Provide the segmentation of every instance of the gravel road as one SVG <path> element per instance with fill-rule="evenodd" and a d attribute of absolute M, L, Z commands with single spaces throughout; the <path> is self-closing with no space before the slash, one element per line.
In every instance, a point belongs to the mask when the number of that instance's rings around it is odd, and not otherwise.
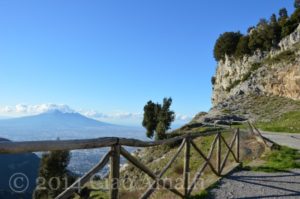
<path fill-rule="evenodd" d="M 224 199 L 234 198 L 239 199 L 250 199 L 263 198 L 270 199 L 274 198 L 279 199 L 286 199 L 284 198 L 293 199 L 300 199 L 300 169 L 295 169 L 288 172 L 274 173 L 270 173 L 247 171 L 238 171 L 226 177 L 221 180 L 218 187 L 210 190 L 209 194 L 209 198 Z M 267 132 L 262 132 L 263 136 L 264 136 L 277 143 L 283 145 L 300 150 L 300 134 L 277 133 Z"/>
<path fill-rule="evenodd" d="M 300 169 L 296 169 L 288 172 L 276 173 L 270 173 L 247 171 L 239 171 L 232 174 L 222 179 L 218 188 L 212 189 L 209 194 L 211 196 L 208 198 L 227 199 L 231 198 L 242 199 L 252 199 L 261 198 L 272 199 L 270 198 L 282 199 L 286 198 L 291 199 L 300 199 Z"/>
<path fill-rule="evenodd" d="M 295 134 L 281 133 L 263 132 L 262 131 L 263 136 L 264 136 L 277 143 L 281 145 L 283 145 L 288 146 L 292 148 L 299 149 L 300 151 L 300 134 Z"/>

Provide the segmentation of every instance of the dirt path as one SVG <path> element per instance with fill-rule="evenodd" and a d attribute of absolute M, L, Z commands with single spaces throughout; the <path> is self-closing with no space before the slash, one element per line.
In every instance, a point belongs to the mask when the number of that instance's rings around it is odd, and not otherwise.
<path fill-rule="evenodd" d="M 263 136 L 264 136 L 273 141 L 281 145 L 283 145 L 288 146 L 292 148 L 299 149 L 300 151 L 300 134 L 296 134 L 282 133 L 264 132 L 262 131 Z"/>
<path fill-rule="evenodd" d="M 289 172 L 277 173 L 267 173 L 261 172 L 243 171 L 239 171 L 232 174 L 227 177 L 223 178 L 220 182 L 220 184 L 217 188 L 213 189 L 209 192 L 209 198 L 213 198 L 220 199 L 218 198 L 227 199 L 232 198 L 247 199 L 264 198 L 268 199 L 272 198 L 281 199 L 287 198 L 296 199 L 300 199 L 300 169 L 296 169 Z"/>

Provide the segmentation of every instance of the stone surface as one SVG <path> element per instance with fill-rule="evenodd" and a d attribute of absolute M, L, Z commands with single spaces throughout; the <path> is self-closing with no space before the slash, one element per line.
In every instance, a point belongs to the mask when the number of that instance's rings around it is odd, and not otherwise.
<path fill-rule="evenodd" d="M 290 48 L 290 46 L 300 41 L 300 25 L 299 25 L 296 31 L 293 33 L 282 39 L 283 40 L 279 43 L 279 47 L 282 49 L 280 50 L 286 50 Z"/>
<path fill-rule="evenodd" d="M 274 133 L 270 132 L 262 131 L 263 136 L 264 136 L 269 139 L 283 146 L 287 146 L 298 150 L 300 151 L 300 134 L 295 134 L 287 133 L 281 132 L 283 133 Z"/>
<path fill-rule="evenodd" d="M 299 47 L 300 37 L 300 25 L 296 31 L 282 40 L 279 45 L 281 49 L 273 50 L 269 53 L 265 53 L 258 51 L 251 56 L 245 56 L 241 59 L 236 59 L 226 56 L 225 60 L 219 62 L 217 68 L 215 76 L 215 83 L 213 87 L 212 104 L 216 106 L 231 97 L 239 95 L 247 95 L 251 94 L 260 95 L 273 95 L 290 98 L 296 100 L 300 100 L 300 51 Z M 280 56 L 281 53 L 288 53 L 288 51 L 293 51 L 295 60 L 290 60 L 288 56 L 284 57 L 289 60 L 278 60 L 277 61 L 276 56 Z M 273 62 L 266 62 L 272 58 L 276 60 Z"/>
<path fill-rule="evenodd" d="M 236 198 L 245 198 L 249 199 L 262 198 L 274 198 L 278 199 L 293 198 L 293 199 L 300 198 L 300 192 L 299 188 L 300 182 L 300 169 L 296 169 L 288 172 L 274 173 L 268 173 L 248 171 L 240 171 L 226 177 L 221 180 L 218 188 L 212 189 L 209 193 L 209 198 L 221 198 L 225 199 Z"/>

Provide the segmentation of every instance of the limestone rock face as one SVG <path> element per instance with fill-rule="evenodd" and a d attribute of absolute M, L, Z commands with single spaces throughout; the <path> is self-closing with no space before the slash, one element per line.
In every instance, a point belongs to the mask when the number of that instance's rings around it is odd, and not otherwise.
<path fill-rule="evenodd" d="M 271 95 L 290 98 L 296 100 L 300 100 L 300 26 L 293 33 L 282 40 L 279 45 L 280 49 L 273 50 L 270 52 L 266 53 L 258 51 L 251 56 L 245 56 L 241 59 L 236 59 L 226 56 L 225 60 L 219 62 L 217 68 L 215 76 L 215 82 L 213 86 L 212 104 L 215 106 L 232 97 L 242 95 L 256 94 Z"/>
<path fill-rule="evenodd" d="M 279 44 L 279 46 L 281 49 L 282 50 L 286 50 L 288 49 L 293 45 L 300 41 L 300 25 L 299 25 L 295 32 L 294 32 L 288 36 L 283 39 L 282 40 Z"/>

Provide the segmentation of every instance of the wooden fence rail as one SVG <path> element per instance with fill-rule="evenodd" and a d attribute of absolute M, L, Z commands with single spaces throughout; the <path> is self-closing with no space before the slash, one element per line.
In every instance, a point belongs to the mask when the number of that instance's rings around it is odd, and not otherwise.
<path fill-rule="evenodd" d="M 227 143 L 221 132 L 213 132 L 189 134 L 165 140 L 147 142 L 133 139 L 117 138 L 105 138 L 80 140 L 50 141 L 11 142 L 0 142 L 0 154 L 8 154 L 30 152 L 61 150 L 90 149 L 105 147 L 110 147 L 109 152 L 103 156 L 102 160 L 83 176 L 76 181 L 69 187 L 56 197 L 56 199 L 67 199 L 73 194 L 78 192 L 78 187 L 83 185 L 95 174 L 105 167 L 110 161 L 110 198 L 115 199 L 119 198 L 120 160 L 120 156 L 122 156 L 133 165 L 149 176 L 153 181 L 153 182 L 140 198 L 144 199 L 148 198 L 156 191 L 158 187 L 162 187 L 172 192 L 181 198 L 185 198 L 190 196 L 195 186 L 206 168 L 209 167 L 214 174 L 218 176 L 221 176 L 227 162 L 229 155 L 232 154 L 236 162 L 239 162 L 240 152 L 239 145 L 240 139 L 239 135 L 240 133 L 239 129 L 234 130 L 234 135 L 230 143 Z M 127 151 L 123 146 L 140 147 L 145 147 L 156 146 L 166 144 L 170 144 L 181 141 L 181 143 L 176 152 L 159 174 L 156 174 L 150 169 Z M 183 190 L 178 190 L 162 178 L 163 176 L 172 165 L 183 149 L 184 151 Z M 197 153 L 205 162 L 201 165 L 200 165 L 191 183 L 189 178 L 190 166 L 191 148 L 194 148 Z M 194 141 L 195 138 L 203 137 L 205 136 L 215 136 L 207 156 Z M 217 145 L 216 166 L 211 162 L 214 150 Z M 222 161 L 222 158 L 222 142 L 227 150 Z"/>

